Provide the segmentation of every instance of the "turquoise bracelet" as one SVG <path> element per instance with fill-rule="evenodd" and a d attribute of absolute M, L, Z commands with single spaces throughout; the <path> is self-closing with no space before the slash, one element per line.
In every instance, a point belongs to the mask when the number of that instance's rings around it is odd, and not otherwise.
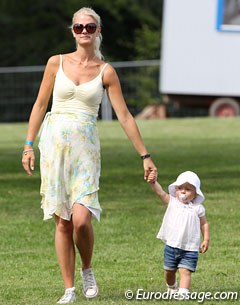
<path fill-rule="evenodd" d="M 33 146 L 33 141 L 27 140 L 25 141 L 25 145 L 28 145 Z"/>

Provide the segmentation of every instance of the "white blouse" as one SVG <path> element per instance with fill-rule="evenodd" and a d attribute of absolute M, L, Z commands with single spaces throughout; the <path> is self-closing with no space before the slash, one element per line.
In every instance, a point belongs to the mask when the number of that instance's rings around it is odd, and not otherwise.
<path fill-rule="evenodd" d="M 157 238 L 162 240 L 163 242 L 172 247 L 178 248 L 183 250 L 194 251 L 199 251 L 201 230 L 200 229 L 200 217 L 205 216 L 205 209 L 202 204 L 198 204 L 190 202 L 186 204 L 181 202 L 176 198 L 170 195 L 170 200 L 166 211 L 163 220 L 160 230 L 157 235 Z"/>

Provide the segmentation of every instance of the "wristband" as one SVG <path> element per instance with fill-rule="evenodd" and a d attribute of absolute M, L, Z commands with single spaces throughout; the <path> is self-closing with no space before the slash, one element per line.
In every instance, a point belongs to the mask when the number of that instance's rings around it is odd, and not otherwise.
<path fill-rule="evenodd" d="M 27 140 L 25 141 L 25 145 L 28 145 L 33 146 L 33 141 Z"/>
<path fill-rule="evenodd" d="M 142 155 L 140 156 L 142 160 L 147 159 L 145 158 L 150 158 L 152 156 L 148 153 L 144 155 Z"/>

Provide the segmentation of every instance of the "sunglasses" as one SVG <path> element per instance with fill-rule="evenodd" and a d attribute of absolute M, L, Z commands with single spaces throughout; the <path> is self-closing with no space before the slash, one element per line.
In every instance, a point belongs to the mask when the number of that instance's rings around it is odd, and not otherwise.
<path fill-rule="evenodd" d="M 92 34 L 96 32 L 97 26 L 95 23 L 89 23 L 85 25 L 77 23 L 73 25 L 73 30 L 75 34 L 81 34 L 85 28 L 88 34 Z"/>

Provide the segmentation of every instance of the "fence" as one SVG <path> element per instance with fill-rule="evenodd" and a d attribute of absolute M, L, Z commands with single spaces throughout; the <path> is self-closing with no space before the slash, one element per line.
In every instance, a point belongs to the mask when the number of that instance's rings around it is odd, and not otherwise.
<path fill-rule="evenodd" d="M 4 67 L 0 68 L 0 122 L 14 122 L 27 121 L 29 117 L 32 107 L 37 95 L 45 66 L 29 66 L 27 67 Z M 129 110 L 135 115 L 148 104 L 157 103 L 160 101 L 160 95 L 158 86 L 159 82 L 159 60 L 148 60 L 144 61 L 118 62 L 111 63 L 116 70 L 120 79 L 124 96 L 128 105 Z M 100 119 L 112 119 L 116 115 L 112 112 L 110 104 L 107 99 L 107 95 L 105 94 L 102 103 L 99 115 Z M 51 102 L 48 107 L 51 108 Z"/>

